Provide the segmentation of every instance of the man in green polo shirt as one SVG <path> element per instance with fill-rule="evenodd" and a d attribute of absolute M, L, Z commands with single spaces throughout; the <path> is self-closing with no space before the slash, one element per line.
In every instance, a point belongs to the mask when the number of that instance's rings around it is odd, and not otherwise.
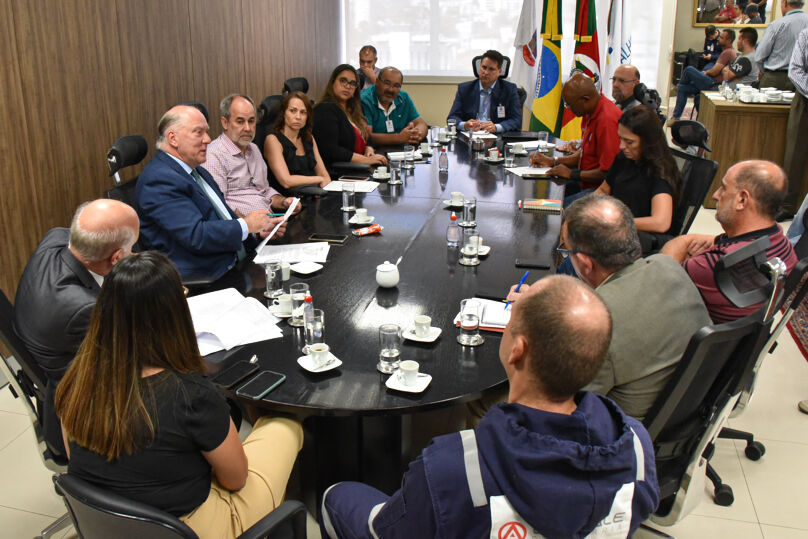
<path fill-rule="evenodd" d="M 417 143 L 425 138 L 428 127 L 417 111 L 412 100 L 406 92 L 401 90 L 403 79 L 401 71 L 394 67 L 385 67 L 380 72 L 377 78 L 376 84 L 365 89 L 361 93 L 361 101 L 365 116 L 373 132 L 372 138 L 375 146 Z"/>

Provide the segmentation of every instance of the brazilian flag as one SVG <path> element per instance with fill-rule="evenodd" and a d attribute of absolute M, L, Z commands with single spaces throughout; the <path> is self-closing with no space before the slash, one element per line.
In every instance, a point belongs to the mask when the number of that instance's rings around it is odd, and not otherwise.
<path fill-rule="evenodd" d="M 559 0 L 544 0 L 543 17 L 541 29 L 542 45 L 541 52 L 539 56 L 540 65 L 537 79 L 536 97 L 533 102 L 530 126 L 530 131 L 546 131 L 555 136 L 560 136 L 563 110 L 561 99 L 562 88 L 561 79 L 561 59 L 562 15 L 559 4 Z"/>

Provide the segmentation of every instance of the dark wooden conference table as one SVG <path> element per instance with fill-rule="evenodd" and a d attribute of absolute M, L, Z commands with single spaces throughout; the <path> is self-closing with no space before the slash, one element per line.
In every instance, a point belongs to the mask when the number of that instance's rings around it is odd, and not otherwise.
<path fill-rule="evenodd" d="M 526 180 L 482 159 L 484 154 L 470 152 L 464 137 L 447 145 L 449 175 L 438 174 L 437 154 L 402 177 L 404 183 L 395 187 L 382 182 L 374 193 L 356 195 L 356 203 L 384 227 L 383 233 L 360 237 L 351 234 L 350 214 L 342 212 L 340 193 L 303 201 L 304 209 L 290 220 L 283 242 L 304 243 L 312 233 L 347 234 L 349 239 L 342 245 L 332 245 L 324 268 L 307 276 L 293 274 L 283 287 L 299 282 L 309 283 L 315 307 L 325 310 L 324 338 L 333 353 L 344 362 L 339 368 L 319 374 L 309 373 L 296 364 L 303 344 L 303 330 L 281 322 L 283 338 L 246 345 L 205 357 L 211 375 L 255 354 L 262 368 L 286 374 L 287 380 L 261 400 L 250 402 L 267 410 L 317 416 L 306 421 L 307 437 L 312 433 L 318 489 L 337 480 L 363 480 L 389 489 L 399 483 L 401 466 L 390 466 L 401 446 L 401 416 L 467 403 L 505 387 L 507 380 L 498 356 L 501 334 L 483 331 L 486 342 L 478 347 L 463 347 L 455 341 L 459 330 L 452 324 L 462 299 L 476 296 L 504 298 L 510 286 L 520 280 L 525 270 L 514 266 L 516 257 L 538 259 L 554 270 L 554 249 L 558 241 L 561 217 L 519 211 L 516 203 L 527 198 L 563 199 L 564 186 L 548 180 Z M 418 361 L 421 371 L 433 376 L 430 385 L 420 394 L 404 393 L 386 388 L 387 376 L 375 370 L 379 355 L 378 326 L 394 322 L 406 331 L 417 314 L 428 314 L 443 333 L 433 344 L 405 340 L 400 359 Z M 458 264 L 459 249 L 447 247 L 445 236 L 451 213 L 445 202 L 453 190 L 477 198 L 477 230 L 491 250 L 475 268 Z M 216 289 L 231 286 L 264 302 L 265 281 L 263 267 L 249 262 L 241 272 L 233 272 L 214 285 Z M 401 255 L 399 286 L 391 289 L 379 288 L 375 280 L 376 266 L 388 260 L 394 263 Z M 552 271 L 531 269 L 528 283 Z M 517 157 L 516 166 L 528 166 L 528 157 Z"/>

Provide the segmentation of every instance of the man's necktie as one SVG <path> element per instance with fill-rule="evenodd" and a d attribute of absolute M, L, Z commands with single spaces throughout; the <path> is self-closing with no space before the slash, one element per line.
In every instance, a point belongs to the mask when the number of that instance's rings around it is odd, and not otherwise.
<path fill-rule="evenodd" d="M 232 220 L 232 216 L 227 213 L 223 213 L 217 201 L 212 200 L 211 195 L 206 187 L 205 181 L 203 179 L 195 169 L 192 169 L 191 174 L 195 181 L 210 200 L 216 212 L 222 220 Z M 246 251 L 242 243 L 240 243 L 237 253 L 238 259 L 240 261 L 246 257 Z"/>

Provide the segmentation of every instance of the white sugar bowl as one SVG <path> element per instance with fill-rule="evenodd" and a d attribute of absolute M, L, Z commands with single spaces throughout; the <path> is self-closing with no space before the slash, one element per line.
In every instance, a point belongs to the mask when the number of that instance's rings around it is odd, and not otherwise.
<path fill-rule="evenodd" d="M 376 281 L 379 286 L 385 288 L 390 288 L 394 287 L 399 283 L 400 277 L 397 265 L 394 264 L 386 260 L 384 263 L 377 266 L 376 271 Z"/>

